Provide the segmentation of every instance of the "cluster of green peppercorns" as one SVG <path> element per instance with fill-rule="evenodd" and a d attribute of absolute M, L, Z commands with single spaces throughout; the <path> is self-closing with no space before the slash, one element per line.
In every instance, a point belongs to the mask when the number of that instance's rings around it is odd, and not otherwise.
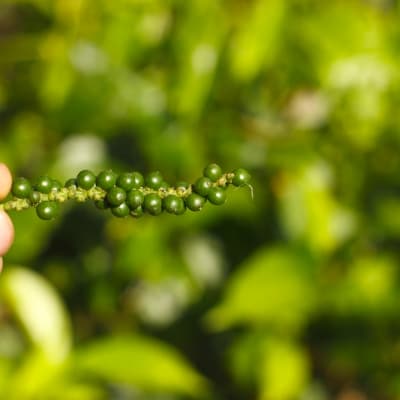
<path fill-rule="evenodd" d="M 33 184 L 25 178 L 16 178 L 13 182 L 11 194 L 13 197 L 0 205 L 0 209 L 9 210 L 19 210 L 34 207 L 39 218 L 46 220 L 54 219 L 59 211 L 59 203 L 69 200 L 74 200 L 81 202 L 92 200 L 98 208 L 103 210 L 110 209 L 113 215 L 117 217 L 124 217 L 128 216 L 139 217 L 146 213 L 153 215 L 158 215 L 165 211 L 172 214 L 181 215 L 188 209 L 192 211 L 200 211 L 207 201 L 215 205 L 223 205 L 226 200 L 226 190 L 229 185 L 239 186 L 249 186 L 250 175 L 245 169 L 239 168 L 230 173 L 223 173 L 220 167 L 216 164 L 211 164 L 203 169 L 203 176 L 196 180 L 194 184 L 179 182 L 174 188 L 165 182 L 160 172 L 151 172 L 145 177 L 137 171 L 117 174 L 111 170 L 102 171 L 97 176 L 89 170 L 83 170 L 74 178 L 67 180 L 64 186 L 58 181 L 45 176 L 41 177 Z"/>

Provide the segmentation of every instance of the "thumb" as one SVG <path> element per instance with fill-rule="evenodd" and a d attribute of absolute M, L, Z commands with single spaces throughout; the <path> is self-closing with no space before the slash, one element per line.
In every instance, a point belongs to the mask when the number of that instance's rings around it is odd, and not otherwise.
<path fill-rule="evenodd" d="M 14 230 L 13 225 L 9 217 L 5 212 L 1 211 L 0 214 L 0 256 L 6 253 L 10 247 L 14 238 Z"/>

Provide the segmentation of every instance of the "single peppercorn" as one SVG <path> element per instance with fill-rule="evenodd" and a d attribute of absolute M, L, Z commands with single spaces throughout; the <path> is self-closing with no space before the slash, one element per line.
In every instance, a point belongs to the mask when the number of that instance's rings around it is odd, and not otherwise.
<path fill-rule="evenodd" d="M 54 179 L 52 181 L 51 187 L 51 191 L 58 191 L 62 189 L 62 185 L 58 180 Z"/>
<path fill-rule="evenodd" d="M 210 202 L 211 203 L 215 205 L 221 205 L 225 203 L 226 199 L 226 191 L 222 188 L 218 187 L 214 187 L 209 190 L 208 195 L 207 197 Z"/>
<path fill-rule="evenodd" d="M 128 206 L 124 201 L 123 203 L 116 207 L 112 207 L 111 210 L 112 214 L 117 217 L 122 218 L 128 216 L 130 212 L 130 210 Z"/>
<path fill-rule="evenodd" d="M 106 199 L 103 199 L 95 201 L 95 205 L 98 209 L 103 210 L 105 210 L 109 208 L 110 207 Z"/>
<path fill-rule="evenodd" d="M 40 177 L 39 177 L 35 184 L 34 189 L 35 189 L 41 193 L 46 194 L 50 193 L 52 186 L 52 179 L 47 176 L 42 176 Z"/>
<path fill-rule="evenodd" d="M 172 214 L 179 215 L 183 214 L 186 210 L 184 200 L 181 198 L 177 196 L 173 195 L 169 195 L 163 199 L 163 206 L 166 211 Z"/>
<path fill-rule="evenodd" d="M 185 198 L 185 203 L 188 208 L 192 211 L 200 211 L 203 207 L 205 203 L 205 198 L 195 193 L 193 193 L 188 196 L 188 197 Z"/>
<path fill-rule="evenodd" d="M 108 190 L 112 188 L 116 183 L 117 178 L 117 174 L 115 173 L 111 170 L 106 170 L 99 173 L 96 179 L 96 185 L 105 190 Z"/>
<path fill-rule="evenodd" d="M 189 188 L 189 184 L 187 182 L 181 181 L 179 182 L 177 182 L 176 187 L 177 189 L 181 189 L 185 190 Z"/>
<path fill-rule="evenodd" d="M 32 205 L 35 205 L 39 203 L 41 199 L 41 194 L 37 191 L 32 191 L 29 197 L 29 199 Z"/>
<path fill-rule="evenodd" d="M 132 178 L 134 183 L 133 186 L 134 189 L 137 189 L 143 186 L 144 184 L 144 179 L 142 174 L 136 171 L 135 171 L 131 173 Z"/>
<path fill-rule="evenodd" d="M 77 186 L 77 182 L 76 178 L 71 178 L 67 180 L 64 185 L 65 188 L 68 188 L 72 186 Z"/>
<path fill-rule="evenodd" d="M 32 188 L 30 182 L 25 178 L 19 178 L 15 179 L 12 185 L 12 190 L 11 188 L 12 193 L 15 197 L 23 199 L 25 198 L 29 198 L 32 192 Z"/>
<path fill-rule="evenodd" d="M 95 185 L 96 181 L 96 177 L 93 172 L 92 172 L 88 170 L 83 170 L 82 172 L 81 170 L 77 176 L 77 185 L 83 189 L 88 190 L 92 188 Z"/>
<path fill-rule="evenodd" d="M 119 175 L 117 179 L 116 185 L 126 191 L 128 191 L 134 188 L 135 184 L 134 178 L 131 173 L 124 173 L 120 175 Z"/>
<path fill-rule="evenodd" d="M 237 168 L 239 169 L 234 170 L 233 173 L 232 183 L 236 186 L 238 187 L 248 185 L 251 178 L 251 176 L 248 171 L 242 168 Z"/>
<path fill-rule="evenodd" d="M 145 196 L 143 206 L 145 210 L 146 211 L 150 214 L 155 216 L 161 214 L 162 210 L 162 201 L 160 197 L 156 194 L 154 193 L 150 193 Z"/>
<path fill-rule="evenodd" d="M 211 180 L 211 181 L 216 182 L 222 175 L 222 170 L 220 166 L 214 163 L 212 163 L 205 167 L 203 171 L 203 175 Z"/>
<path fill-rule="evenodd" d="M 155 171 L 148 174 L 145 181 L 147 187 L 148 186 L 150 188 L 154 190 L 158 190 L 161 186 L 163 182 L 163 178 L 160 172 L 159 171 Z"/>
<path fill-rule="evenodd" d="M 209 191 L 212 186 L 212 182 L 209 178 L 205 177 L 200 177 L 195 183 L 193 187 L 194 191 L 200 195 L 204 197 L 206 197 Z"/>
<path fill-rule="evenodd" d="M 159 190 L 166 192 L 170 187 L 170 185 L 165 181 L 161 182 L 161 183 L 158 189 Z"/>
<path fill-rule="evenodd" d="M 45 201 L 39 204 L 38 204 L 36 208 L 36 212 L 38 217 L 44 220 L 49 220 L 53 219 L 58 215 L 59 211 L 59 205 L 57 202 L 53 201 Z"/>
<path fill-rule="evenodd" d="M 143 208 L 144 207 L 140 206 L 138 207 L 134 210 L 131 211 L 130 215 L 135 218 L 139 218 L 143 216 L 144 214 Z"/>
<path fill-rule="evenodd" d="M 110 205 L 115 206 L 115 207 L 120 205 L 121 204 L 125 201 L 127 196 L 125 190 L 121 188 L 117 187 L 112 187 L 108 192 L 106 198 Z"/>
<path fill-rule="evenodd" d="M 140 190 L 134 189 L 127 193 L 127 195 L 126 202 L 130 209 L 134 210 L 140 206 L 141 206 L 144 200 L 144 196 L 142 192 Z"/>

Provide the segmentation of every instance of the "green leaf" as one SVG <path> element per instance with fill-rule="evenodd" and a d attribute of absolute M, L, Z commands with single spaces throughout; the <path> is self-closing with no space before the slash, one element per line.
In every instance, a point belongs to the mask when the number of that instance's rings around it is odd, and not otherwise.
<path fill-rule="evenodd" d="M 78 351 L 73 363 L 74 372 L 85 375 L 98 377 L 112 383 L 129 384 L 144 390 L 173 392 L 200 396 L 205 393 L 207 386 L 206 382 L 175 349 L 155 339 L 137 335 L 110 337 L 95 341 Z"/>
<path fill-rule="evenodd" d="M 260 378 L 261 389 L 259 398 L 262 400 L 288 400 L 298 398 L 304 390 L 308 382 L 310 374 L 310 363 L 306 353 L 302 348 L 295 344 L 281 339 L 269 338 L 266 343 L 263 362 L 262 362 Z"/>
<path fill-rule="evenodd" d="M 22 362 L 4 386 L 5 398 L 12 399 L 31 399 L 44 392 L 46 388 L 62 370 L 69 355 L 72 344 L 70 322 L 66 311 L 58 295 L 45 279 L 34 272 L 21 267 L 8 267 L 0 281 L 0 296 L 5 301 L 24 330 L 32 345 Z"/>
<path fill-rule="evenodd" d="M 0 295 L 7 303 L 21 324 L 32 343 L 34 348 L 45 354 L 48 358 L 56 363 L 65 360 L 69 353 L 71 346 L 71 330 L 69 318 L 62 302 L 57 293 L 44 278 L 32 271 L 21 267 L 8 267 L 2 276 L 0 283 Z"/>
<path fill-rule="evenodd" d="M 240 80 L 246 81 L 251 80 L 256 77 L 263 67 L 270 66 L 275 60 L 280 42 L 280 35 L 286 12 L 286 6 L 284 1 L 276 0 L 258 0 L 254 5 L 249 16 L 245 18 L 246 22 L 242 24 L 242 28 L 235 37 L 233 42 L 231 54 L 231 64 L 234 75 Z"/>
<path fill-rule="evenodd" d="M 308 319 L 315 306 L 316 292 L 312 261 L 304 254 L 285 247 L 277 247 L 271 248 L 265 247 L 244 262 L 228 283 L 222 302 L 207 315 L 207 321 L 213 329 L 225 329 L 236 324 L 263 325 L 264 324 L 296 330 Z"/>

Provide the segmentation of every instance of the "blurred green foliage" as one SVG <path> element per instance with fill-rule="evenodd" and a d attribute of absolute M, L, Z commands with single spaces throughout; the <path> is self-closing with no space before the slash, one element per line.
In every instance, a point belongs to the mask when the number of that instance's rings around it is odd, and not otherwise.
<path fill-rule="evenodd" d="M 11 214 L 16 227 L 16 240 L 5 260 L 5 271 L 0 278 L 0 397 L 10 399 L 116 399 L 167 400 L 184 399 L 337 400 L 400 399 L 400 279 L 399 275 L 400 223 L 400 121 L 397 116 L 400 90 L 400 6 L 396 0 L 246 0 L 97 0 L 3 0 L 0 5 L 0 159 L 9 165 L 14 174 L 33 178 L 45 173 L 64 180 L 82 169 L 161 170 L 169 182 L 194 180 L 208 162 L 218 162 L 226 170 L 241 166 L 253 172 L 254 201 L 246 190 L 231 191 L 226 207 L 206 207 L 201 213 L 123 221 L 104 215 L 89 205 L 66 205 L 63 216 L 51 224 L 37 219 L 32 211 Z"/>

